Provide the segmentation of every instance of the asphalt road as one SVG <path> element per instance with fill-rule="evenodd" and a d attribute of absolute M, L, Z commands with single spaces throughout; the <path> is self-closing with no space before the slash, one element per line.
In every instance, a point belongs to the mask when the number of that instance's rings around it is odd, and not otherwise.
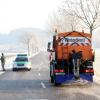
<path fill-rule="evenodd" d="M 100 100 L 100 85 L 94 82 L 93 84 L 82 85 L 78 84 L 70 85 L 64 85 L 57 87 L 53 86 L 50 82 L 49 73 L 48 62 L 48 58 L 46 53 L 45 52 L 41 52 L 33 58 L 31 59 L 32 61 L 32 70 L 30 71 L 23 71 L 13 72 L 11 69 L 6 71 L 6 72 L 1 75 L 0 76 L 0 100 Z"/>

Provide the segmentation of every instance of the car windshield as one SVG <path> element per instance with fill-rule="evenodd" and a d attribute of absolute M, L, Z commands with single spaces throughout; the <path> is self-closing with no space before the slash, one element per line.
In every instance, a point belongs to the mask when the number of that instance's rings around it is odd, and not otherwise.
<path fill-rule="evenodd" d="M 27 56 L 27 54 L 19 54 L 16 56 Z"/>
<path fill-rule="evenodd" d="M 28 58 L 16 58 L 16 60 L 14 61 L 19 62 L 24 62 L 22 61 L 27 62 L 28 62 Z"/>

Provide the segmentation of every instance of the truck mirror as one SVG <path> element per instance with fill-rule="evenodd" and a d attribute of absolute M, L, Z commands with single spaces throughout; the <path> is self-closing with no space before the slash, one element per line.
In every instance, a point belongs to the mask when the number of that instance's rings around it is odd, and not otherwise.
<path fill-rule="evenodd" d="M 50 52 L 50 47 L 51 43 L 49 42 L 48 41 L 47 51 Z"/>
<path fill-rule="evenodd" d="M 92 55 L 92 60 L 94 63 L 95 59 L 95 50 Z"/>

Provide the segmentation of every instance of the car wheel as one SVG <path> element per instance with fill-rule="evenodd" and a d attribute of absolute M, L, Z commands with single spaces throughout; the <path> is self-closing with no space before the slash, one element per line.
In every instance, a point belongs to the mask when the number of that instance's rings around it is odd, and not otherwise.
<path fill-rule="evenodd" d="M 16 71 L 14 67 L 13 70 L 14 71 Z"/>
<path fill-rule="evenodd" d="M 30 68 L 27 70 L 30 71 L 32 69 Z"/>

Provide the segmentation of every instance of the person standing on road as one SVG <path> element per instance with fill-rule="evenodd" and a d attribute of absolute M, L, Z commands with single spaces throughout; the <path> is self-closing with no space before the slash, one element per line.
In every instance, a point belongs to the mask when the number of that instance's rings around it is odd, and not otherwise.
<path fill-rule="evenodd" d="M 5 63 L 5 57 L 3 53 L 2 52 L 1 59 L 1 64 L 3 71 L 5 71 L 5 67 L 4 69 Z"/>

